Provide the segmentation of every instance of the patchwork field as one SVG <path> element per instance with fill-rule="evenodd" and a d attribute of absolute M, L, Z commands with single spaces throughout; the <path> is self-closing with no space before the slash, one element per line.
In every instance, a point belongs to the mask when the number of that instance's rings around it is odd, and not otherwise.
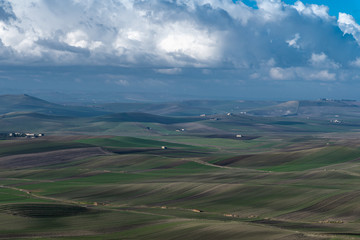
<path fill-rule="evenodd" d="M 6 239 L 158 239 L 356 239 L 360 234 L 360 192 L 358 187 L 360 182 L 360 141 L 354 138 L 327 138 L 323 136 L 313 136 L 285 135 L 275 138 L 267 136 L 241 140 L 232 138 L 185 134 L 181 135 L 145 136 L 141 138 L 114 136 L 54 136 L 35 139 L 17 139 L 0 141 L 1 152 L 0 161 L 0 218 L 4 224 L 0 225 L 0 238 Z"/>
<path fill-rule="evenodd" d="M 77 117 L 48 116 L 36 114 L 19 114 L 7 115 L 0 119 L 1 128 L 15 131 L 17 124 L 24 122 L 17 131 L 44 132 L 47 136 L 38 138 L 9 137 L 4 133 L 0 144 L 0 239 L 291 239 L 360 239 L 360 128 L 355 118 L 349 119 L 340 124 L 334 124 L 327 119 L 318 118 L 314 119 L 295 117 L 265 117 L 228 114 L 205 117 L 158 117 L 154 115 L 136 113 L 89 117 L 88 111 L 85 116 Z"/>

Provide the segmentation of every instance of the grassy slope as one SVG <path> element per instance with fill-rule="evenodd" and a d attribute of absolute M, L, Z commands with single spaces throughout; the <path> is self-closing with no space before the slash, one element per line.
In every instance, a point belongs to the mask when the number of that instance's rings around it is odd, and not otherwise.
<path fill-rule="evenodd" d="M 94 146 L 111 147 L 133 148 L 155 147 L 160 148 L 161 146 L 178 147 L 191 147 L 181 144 L 177 144 L 161 141 L 150 140 L 138 138 L 130 137 L 114 137 L 112 138 L 98 138 L 79 140 L 76 142 L 87 144 L 96 145 Z"/>
<path fill-rule="evenodd" d="M 334 164 L 338 164 L 357 159 L 360 157 L 360 149 L 353 149 L 346 147 L 328 147 L 319 150 L 313 153 L 307 154 L 304 156 L 296 159 L 290 162 L 285 163 L 277 166 L 269 167 L 262 170 L 270 171 L 302 171 L 326 166 Z"/>
<path fill-rule="evenodd" d="M 0 205 L 10 210 L 0 211 L 0 219 L 6 220 L 6 224 L 0 226 L 0 237 L 14 237 L 18 238 L 31 236 L 68 238 L 111 239 L 125 238 L 134 239 L 220 239 L 265 239 L 294 239 L 298 238 L 311 239 L 336 236 L 340 238 L 359 234 L 360 209 L 357 204 L 360 199 L 358 188 L 360 172 L 360 163 L 353 161 L 359 154 L 357 141 L 333 140 L 334 144 L 326 147 L 327 139 L 299 138 L 296 134 L 285 137 L 281 140 L 266 137 L 245 141 L 217 138 L 209 138 L 186 136 L 165 136 L 148 138 L 120 137 L 108 137 L 86 138 L 79 140 L 37 139 L 33 141 L 0 141 L 2 155 L 14 155 L 20 153 L 34 153 L 67 148 L 97 146 L 110 149 L 149 149 L 165 145 L 178 151 L 171 154 L 167 151 L 107 153 L 102 156 L 77 159 L 69 162 L 35 168 L 23 169 L 12 168 L 0 169 L 0 177 L 5 188 L 0 188 Z M 77 214 L 65 217 L 37 218 L 13 214 L 22 209 L 11 204 L 28 203 L 53 203 L 86 207 L 91 211 L 87 214 Z M 255 155 L 250 162 L 254 165 L 243 165 L 240 161 L 233 165 L 219 166 L 212 163 L 236 157 L 243 154 Z M 284 159 L 292 153 L 295 157 L 289 161 L 275 161 L 264 171 L 255 170 L 260 168 L 255 162 L 265 161 L 269 155 L 278 160 L 277 156 L 284 155 Z M 47 207 L 38 208 L 48 214 Z M 318 169 L 325 166 L 329 170 Z M 194 208 L 203 212 L 193 212 Z M 202 151 L 201 155 L 192 153 Z"/>

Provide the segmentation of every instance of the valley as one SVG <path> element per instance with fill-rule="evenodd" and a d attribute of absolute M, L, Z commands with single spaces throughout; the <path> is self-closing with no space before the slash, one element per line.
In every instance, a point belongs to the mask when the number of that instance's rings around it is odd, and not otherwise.
<path fill-rule="evenodd" d="M 302 102 L 235 102 L 169 103 L 128 105 L 124 108 L 117 104 L 102 106 L 69 106 L 56 104 L 25 95 L 0 97 L 0 133 L 20 132 L 45 133 L 43 137 L 33 138 L 17 137 L 0 139 L 0 220 L 0 239 L 222 239 L 358 239 L 360 235 L 360 188 L 360 137 L 359 106 L 357 102 L 325 100 Z M 174 111 L 175 106 L 185 106 Z"/>

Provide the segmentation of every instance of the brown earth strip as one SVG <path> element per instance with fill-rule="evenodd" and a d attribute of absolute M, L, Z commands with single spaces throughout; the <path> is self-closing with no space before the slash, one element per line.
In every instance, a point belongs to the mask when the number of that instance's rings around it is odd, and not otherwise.
<path fill-rule="evenodd" d="M 227 184 L 220 184 L 202 192 L 189 196 L 177 199 L 160 202 L 151 205 L 159 206 L 172 204 L 186 201 L 193 200 L 197 199 L 202 198 L 216 194 L 222 191 L 225 185 Z"/>
<path fill-rule="evenodd" d="M 241 155 L 243 156 L 238 156 L 231 158 L 225 159 L 218 162 L 214 163 L 215 165 L 224 166 L 230 165 L 239 161 L 241 161 L 248 158 L 252 157 L 254 155 Z"/>
<path fill-rule="evenodd" d="M 336 195 L 325 199 L 313 205 L 293 212 L 279 216 L 283 219 L 299 219 L 308 217 L 319 214 L 328 212 L 338 207 L 343 206 L 347 203 L 352 201 L 360 197 L 360 191 L 357 191 L 353 192 Z"/>
<path fill-rule="evenodd" d="M 48 166 L 67 163 L 76 160 L 90 157 L 107 155 L 110 154 L 99 147 L 92 147 L 90 148 L 80 148 L 60 150 L 39 153 L 25 154 L 21 154 L 3 157 L 0 158 L 0 168 L 10 169 L 13 168 L 31 168 Z"/>
<path fill-rule="evenodd" d="M 279 240 L 324 240 L 324 238 L 322 237 L 308 236 L 304 234 L 300 233 L 296 234 L 295 234 L 283 237 L 278 239 Z"/>
<path fill-rule="evenodd" d="M 284 229 L 295 230 L 317 231 L 320 230 L 329 230 L 333 228 L 326 226 L 325 226 L 318 224 L 307 223 L 295 222 L 291 222 L 275 220 L 267 219 L 263 219 L 261 220 L 252 221 L 252 223 L 255 223 L 264 225 L 268 225 Z"/>
<path fill-rule="evenodd" d="M 258 154 L 242 155 L 228 158 L 215 163 L 214 164 L 222 166 L 232 166 L 232 165 L 244 167 L 260 167 L 273 166 L 282 164 L 293 161 L 294 160 L 302 156 L 305 153 L 297 152 L 293 152 L 291 153 L 266 153 Z"/>

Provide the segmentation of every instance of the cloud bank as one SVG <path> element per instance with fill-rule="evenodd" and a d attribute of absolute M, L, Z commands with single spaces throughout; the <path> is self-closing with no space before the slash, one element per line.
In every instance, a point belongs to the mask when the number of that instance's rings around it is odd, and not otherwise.
<path fill-rule="evenodd" d="M 280 0 L 256 0 L 257 8 L 252 8 L 241 1 L 219 0 L 156 0 L 152 1 L 132 0 L 8 0 L 0 0 L 0 61 L 1 65 L 64 66 L 76 65 L 91 66 L 115 66 L 127 68 L 151 68 L 155 74 L 168 76 L 181 75 L 185 78 L 189 71 L 182 70 L 190 68 L 198 69 L 200 74 L 204 78 L 214 72 L 227 77 L 228 81 L 293 81 L 298 80 L 326 82 L 351 81 L 360 69 L 360 26 L 350 14 L 342 13 L 337 16 L 330 16 L 328 7 L 323 5 L 307 4 L 298 1 L 292 5 L 286 4 Z M 117 83 L 124 86 L 131 86 L 131 81 L 123 80 Z M 233 74 L 223 73 L 231 70 Z"/>

